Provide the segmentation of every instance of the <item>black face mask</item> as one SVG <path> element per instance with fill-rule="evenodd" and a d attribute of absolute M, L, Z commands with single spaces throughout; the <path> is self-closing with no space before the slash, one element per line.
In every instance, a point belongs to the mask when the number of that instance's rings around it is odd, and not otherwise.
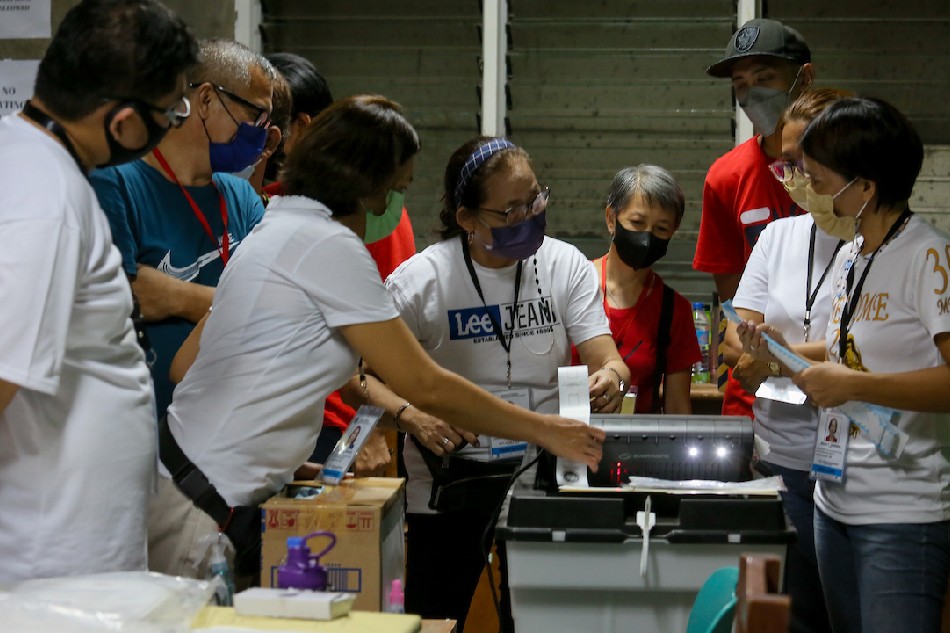
<path fill-rule="evenodd" d="M 98 165 L 98 167 L 109 167 L 133 161 L 145 155 L 157 146 L 163 139 L 169 128 L 163 127 L 156 123 L 153 117 L 147 108 L 142 107 L 133 100 L 117 104 L 104 118 L 105 134 L 110 151 L 110 157 L 106 162 Z M 121 145 L 113 135 L 110 129 L 111 123 L 120 110 L 127 107 L 133 108 L 145 124 L 147 135 L 147 140 L 144 146 L 137 149 L 129 149 Z"/>
<path fill-rule="evenodd" d="M 619 257 L 625 264 L 636 270 L 647 269 L 666 254 L 669 240 L 660 238 L 648 231 L 631 231 L 624 228 L 618 219 L 615 223 L 615 231 L 613 242 Z"/>

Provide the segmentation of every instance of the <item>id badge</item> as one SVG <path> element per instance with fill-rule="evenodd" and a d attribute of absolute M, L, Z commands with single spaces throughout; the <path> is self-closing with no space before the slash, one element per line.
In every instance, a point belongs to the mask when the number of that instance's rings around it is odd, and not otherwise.
<path fill-rule="evenodd" d="M 500 438 L 489 436 L 481 436 L 480 442 L 483 446 L 487 443 L 491 461 L 514 458 L 523 456 L 527 448 L 527 442 Z M 524 409 L 530 410 L 530 389 L 526 388 L 492 391 L 493 395 Z"/>
<path fill-rule="evenodd" d="M 812 477 L 820 480 L 840 483 L 844 481 L 845 475 L 847 448 L 850 432 L 850 420 L 846 415 L 835 409 L 821 409 L 817 437 L 811 472 Z"/>
<path fill-rule="evenodd" d="M 762 398 L 794 405 L 802 405 L 807 401 L 807 396 L 788 377 L 780 377 L 778 378 L 771 378 L 762 382 L 755 393 L 756 397 Z"/>

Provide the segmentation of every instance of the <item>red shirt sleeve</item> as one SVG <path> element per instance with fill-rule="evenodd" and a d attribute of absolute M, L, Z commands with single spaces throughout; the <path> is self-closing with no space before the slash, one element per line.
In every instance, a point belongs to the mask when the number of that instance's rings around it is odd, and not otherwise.
<path fill-rule="evenodd" d="M 714 274 L 742 274 L 745 260 L 744 253 L 745 244 L 743 235 L 739 226 L 734 206 L 723 200 L 721 192 L 720 171 L 716 163 L 710 170 L 704 183 L 702 212 L 695 256 L 693 262 L 693 268 L 699 271 Z"/>
<path fill-rule="evenodd" d="M 697 362 L 701 361 L 701 354 L 692 317 L 691 306 L 687 299 L 678 293 L 674 293 L 674 305 L 670 344 L 667 350 L 667 375 L 690 369 Z"/>
<path fill-rule="evenodd" d="M 324 414 L 324 425 L 346 429 L 349 423 L 355 415 L 355 410 L 350 407 L 343 402 L 339 391 L 335 391 L 327 396 Z"/>

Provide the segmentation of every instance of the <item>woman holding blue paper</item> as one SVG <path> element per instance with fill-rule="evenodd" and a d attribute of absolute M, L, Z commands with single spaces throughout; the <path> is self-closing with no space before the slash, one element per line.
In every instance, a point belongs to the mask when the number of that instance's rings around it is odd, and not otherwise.
<path fill-rule="evenodd" d="M 901 413 L 897 427 L 910 438 L 899 456 L 887 456 L 852 423 L 849 430 L 839 426 L 836 443 L 818 441 L 812 468 L 819 478 L 816 490 L 815 538 L 822 584 L 835 633 L 939 632 L 950 561 L 950 431 L 950 361 L 950 237 L 911 213 L 908 202 L 922 163 L 923 147 L 914 127 L 892 106 L 880 100 L 856 98 L 836 101 L 808 126 L 802 139 L 804 167 L 812 194 L 832 195 L 835 216 L 853 219 L 858 236 L 837 255 L 829 277 L 832 303 L 824 358 L 795 377 L 795 381 L 822 410 L 822 421 L 843 417 L 832 408 L 854 400 L 895 408 Z M 771 361 L 761 338 L 763 332 L 785 342 L 771 324 L 743 324 L 738 328 L 745 350 L 763 361 Z M 843 448 L 838 452 L 829 448 L 829 443 Z M 841 472 L 840 481 L 828 473 Z"/>
<path fill-rule="evenodd" d="M 854 239 L 854 223 L 833 216 L 831 196 L 806 195 L 800 139 L 807 124 L 834 101 L 854 95 L 845 91 L 828 88 L 807 90 L 782 114 L 782 157 L 771 165 L 772 174 L 785 186 L 793 200 L 810 213 L 773 222 L 758 237 L 732 302 L 740 317 L 758 324 L 766 321 L 779 329 L 786 340 L 798 345 L 823 341 L 831 307 L 828 276 L 834 258 L 844 242 Z M 792 629 L 818 633 L 831 631 L 821 585 L 814 542 L 814 481 L 809 478 L 819 422 L 818 410 L 780 369 L 778 363 L 762 363 L 743 353 L 734 323 L 728 323 L 724 361 L 733 367 L 733 375 L 748 392 L 757 394 L 753 405 L 757 460 L 755 469 L 764 476 L 781 476 L 786 488 L 782 493 L 783 506 L 799 536 L 787 549 L 784 585 L 792 600 Z M 822 342 L 816 347 L 824 354 Z"/>

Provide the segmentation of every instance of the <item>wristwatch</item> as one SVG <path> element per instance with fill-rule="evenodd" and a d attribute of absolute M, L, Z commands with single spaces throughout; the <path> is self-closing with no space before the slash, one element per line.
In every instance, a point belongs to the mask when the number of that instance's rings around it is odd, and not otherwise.
<path fill-rule="evenodd" d="M 781 376 L 781 368 L 778 362 L 773 361 L 768 363 L 768 366 L 771 376 L 777 377 Z"/>
<path fill-rule="evenodd" d="M 619 382 L 619 393 L 622 395 L 626 393 L 627 386 L 624 380 L 617 370 L 611 367 L 606 366 L 602 368 L 612 371 L 617 377 Z"/>

